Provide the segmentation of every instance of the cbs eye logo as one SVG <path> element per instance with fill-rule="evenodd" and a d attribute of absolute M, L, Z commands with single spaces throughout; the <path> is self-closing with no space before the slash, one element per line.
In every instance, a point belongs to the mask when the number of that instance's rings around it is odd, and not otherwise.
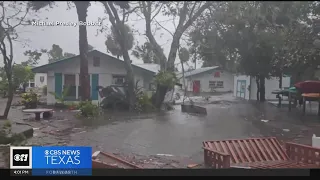
<path fill-rule="evenodd" d="M 32 165 L 32 148 L 30 147 L 10 147 L 10 169 L 31 169 Z"/>

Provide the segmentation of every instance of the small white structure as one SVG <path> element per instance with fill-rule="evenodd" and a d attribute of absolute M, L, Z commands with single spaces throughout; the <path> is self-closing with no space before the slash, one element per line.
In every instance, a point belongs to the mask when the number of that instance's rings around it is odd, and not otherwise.
<path fill-rule="evenodd" d="M 238 97 L 243 98 L 247 100 L 257 100 L 257 95 L 256 97 L 257 92 L 257 88 L 256 79 L 252 77 L 244 75 L 237 75 L 235 76 L 234 77 L 234 82 L 233 87 L 234 85 L 234 90 L 233 92 L 235 97 Z M 279 89 L 279 78 L 277 78 L 273 77 L 273 78 L 265 80 L 265 96 L 266 100 L 275 100 L 277 99 L 275 94 L 272 94 L 272 91 Z M 284 76 L 282 79 L 282 87 L 290 87 L 290 77 Z"/>
<path fill-rule="evenodd" d="M 213 67 L 206 67 L 193 70 L 185 73 L 185 77 L 187 89 L 188 92 L 198 93 L 207 92 L 205 93 L 216 92 L 232 92 L 233 90 L 233 81 L 234 76 L 231 73 L 221 69 L 218 65 Z M 181 84 L 183 84 L 183 79 L 181 79 Z"/>
<path fill-rule="evenodd" d="M 40 73 L 44 73 L 47 74 L 47 92 L 54 92 L 58 95 L 62 94 L 65 87 L 69 86 L 69 92 L 66 98 L 65 97 L 66 101 L 79 101 L 80 97 L 80 92 L 81 88 L 80 83 L 80 59 L 79 55 L 73 57 L 65 59 L 52 63 L 44 65 L 39 67 L 33 68 L 33 72 L 39 74 L 39 78 L 36 77 L 36 83 L 41 76 Z M 111 56 L 96 50 L 88 52 L 88 72 L 90 76 L 90 90 L 92 102 L 97 104 L 101 100 L 97 90 L 99 86 L 105 87 L 111 85 L 122 85 L 125 81 L 126 71 L 124 61 Z M 136 65 L 132 64 L 132 67 L 136 81 L 138 81 L 138 86 L 143 87 L 144 90 L 147 91 L 152 87 L 152 83 L 154 75 L 158 72 L 156 65 L 150 65 L 146 67 L 148 65 Z M 51 93 L 47 93 L 47 104 L 56 104 L 56 99 Z"/>
<path fill-rule="evenodd" d="M 320 137 L 318 137 L 314 134 L 313 133 L 312 142 L 312 147 L 320 148 Z"/>

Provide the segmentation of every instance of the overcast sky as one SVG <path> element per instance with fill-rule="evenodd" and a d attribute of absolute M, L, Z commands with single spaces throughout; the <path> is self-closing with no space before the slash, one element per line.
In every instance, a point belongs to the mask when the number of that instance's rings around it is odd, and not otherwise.
<path fill-rule="evenodd" d="M 78 34 L 78 26 L 73 27 L 71 26 L 33 26 L 31 25 L 27 26 L 21 26 L 17 29 L 20 37 L 23 41 L 28 43 L 26 47 L 24 43 L 14 43 L 14 62 L 19 63 L 28 59 L 23 54 L 23 52 L 30 49 L 32 50 L 45 48 L 46 49 L 50 49 L 53 44 L 57 44 L 66 52 L 77 54 L 79 54 L 79 48 L 78 43 L 79 39 Z M 42 10 L 37 14 L 42 18 L 48 17 L 47 21 L 73 22 L 77 22 L 77 15 L 75 7 L 67 11 L 67 2 L 56 2 L 56 6 L 48 11 Z M 101 28 L 98 26 L 88 26 L 87 29 L 88 39 L 88 43 L 93 46 L 97 50 L 106 53 L 105 39 L 106 33 L 100 34 L 97 37 L 97 29 Z M 145 29 L 145 24 L 144 20 L 137 20 L 140 18 L 135 15 L 131 15 L 128 24 L 130 24 L 134 31 L 138 31 L 141 35 L 135 32 L 135 43 L 143 44 L 146 40 L 146 36 L 144 35 Z M 88 14 L 87 21 L 96 21 L 100 18 L 106 17 L 103 6 L 99 2 L 94 2 L 88 9 Z M 167 31 L 159 29 L 155 36 L 158 42 L 163 48 L 166 55 L 169 53 L 172 36 Z M 162 25 L 172 32 L 174 32 L 174 26 L 172 22 L 161 23 Z M 47 56 L 43 55 L 38 65 L 42 65 L 48 63 Z M 159 15 L 156 21 L 161 22 L 166 20 L 169 18 Z M 131 58 L 134 63 L 143 63 L 142 61 L 135 58 L 131 55 Z M 110 25 L 108 19 L 103 22 L 103 25 Z M 181 45 L 185 45 L 184 41 L 181 41 Z M 200 68 L 200 64 L 196 66 Z M 176 62 L 179 62 L 178 57 Z"/>

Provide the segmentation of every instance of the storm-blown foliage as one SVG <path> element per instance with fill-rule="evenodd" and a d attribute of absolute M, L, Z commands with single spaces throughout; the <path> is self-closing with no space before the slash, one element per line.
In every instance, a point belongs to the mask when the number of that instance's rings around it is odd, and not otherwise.
<path fill-rule="evenodd" d="M 313 67 L 318 64 L 315 60 L 318 56 L 319 52 L 312 43 L 317 36 L 313 28 L 315 24 L 314 18 L 316 14 L 309 14 L 319 6 L 313 2 L 298 2 L 294 1 L 282 2 L 246 1 L 248 2 L 225 2 L 220 5 L 215 7 L 211 6 L 210 11 L 206 12 L 197 22 L 189 34 L 192 45 L 192 53 L 197 52 L 204 62 L 204 66 L 218 65 L 226 69 L 237 72 L 256 77 L 260 93 L 260 100 L 264 101 L 264 79 L 273 76 L 282 77 L 283 72 L 295 76 L 299 70 L 295 68 L 300 66 L 300 70 Z"/>
<path fill-rule="evenodd" d="M 151 46 L 150 42 L 145 42 L 144 44 L 140 46 L 136 46 L 134 50 L 132 51 L 132 55 L 139 59 L 142 59 L 144 63 L 152 63 L 159 64 L 159 60 L 157 56 L 154 53 Z"/>
<path fill-rule="evenodd" d="M 120 44 L 119 45 L 120 39 L 120 38 L 117 34 L 115 29 L 112 25 L 111 27 L 111 31 L 109 35 L 107 37 L 107 41 L 106 39 L 105 44 L 106 46 L 108 51 L 110 51 L 112 55 L 114 55 L 118 57 L 123 55 Z M 124 33 L 126 33 L 127 40 L 126 38 L 125 48 L 128 50 L 132 49 L 134 40 L 134 36 L 133 36 L 131 28 L 128 25 L 124 24 L 123 26 L 124 32 Z"/>

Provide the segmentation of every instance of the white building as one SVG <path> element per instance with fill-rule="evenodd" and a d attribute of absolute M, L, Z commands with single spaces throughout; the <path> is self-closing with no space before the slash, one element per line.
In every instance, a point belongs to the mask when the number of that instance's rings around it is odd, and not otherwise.
<path fill-rule="evenodd" d="M 233 80 L 234 76 L 231 73 L 221 69 L 218 65 L 213 67 L 206 67 L 193 70 L 185 73 L 185 77 L 187 89 L 188 92 L 198 93 L 225 92 L 232 92 L 233 90 Z M 181 79 L 181 83 L 183 84 L 183 79 Z"/>
<path fill-rule="evenodd" d="M 70 87 L 68 97 L 66 97 L 66 100 L 71 101 L 78 101 L 80 96 L 80 90 L 81 90 L 79 77 L 80 71 L 80 60 L 79 55 L 73 57 L 65 59 L 52 63 L 44 65 L 39 67 L 33 68 L 33 72 L 38 73 L 47 73 L 47 92 L 54 92 L 59 95 L 63 93 L 63 87 L 68 86 Z M 97 103 L 101 100 L 98 94 L 97 86 L 105 87 L 111 85 L 116 85 L 123 84 L 125 79 L 126 72 L 124 64 L 124 61 L 111 56 L 96 50 L 88 52 L 88 69 L 90 77 L 90 82 L 91 98 L 93 103 Z M 153 78 L 157 71 L 154 69 L 149 68 L 145 68 L 141 65 L 136 65 L 132 64 L 133 71 L 135 76 L 135 80 L 138 81 L 138 86 L 143 87 L 144 90 L 149 90 Z M 49 93 L 47 93 L 47 104 L 52 104 L 56 103 L 55 97 Z"/>
<path fill-rule="evenodd" d="M 252 77 L 244 75 L 238 75 L 234 77 L 234 96 L 237 97 L 243 98 L 247 100 L 257 100 L 257 88 L 256 79 Z M 277 99 L 275 94 L 272 94 L 272 91 L 280 89 L 279 88 L 279 78 L 277 78 L 273 77 L 273 78 L 265 80 L 265 96 L 266 100 L 275 100 Z M 282 86 L 283 88 L 288 87 L 290 87 L 290 77 L 284 76 L 282 79 Z"/>
<path fill-rule="evenodd" d="M 27 88 L 42 88 L 47 85 L 47 74 L 45 73 L 35 73 L 35 75 L 33 79 L 29 80 L 29 82 L 27 84 Z"/>

